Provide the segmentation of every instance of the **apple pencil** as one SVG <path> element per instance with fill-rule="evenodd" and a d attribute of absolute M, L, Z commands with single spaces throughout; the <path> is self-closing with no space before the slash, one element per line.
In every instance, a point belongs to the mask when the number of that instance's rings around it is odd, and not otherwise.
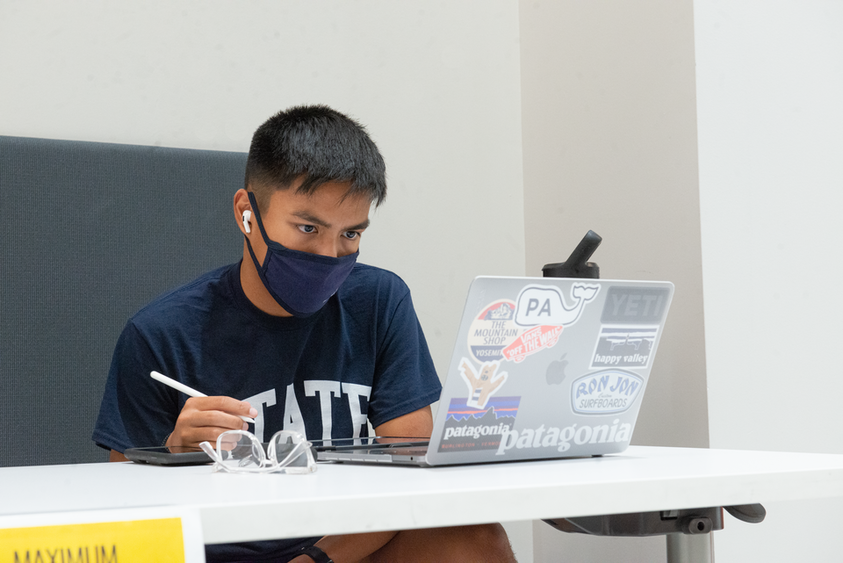
<path fill-rule="evenodd" d="M 151 371 L 150 376 L 154 379 L 191 397 L 207 397 L 207 395 L 168 377 L 156 371 Z M 244 421 L 255 425 L 255 420 L 245 416 L 238 416 Z"/>

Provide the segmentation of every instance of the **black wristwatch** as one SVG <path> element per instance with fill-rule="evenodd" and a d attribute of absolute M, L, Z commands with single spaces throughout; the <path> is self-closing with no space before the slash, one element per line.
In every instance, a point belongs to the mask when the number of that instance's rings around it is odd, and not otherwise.
<path fill-rule="evenodd" d="M 323 550 L 318 547 L 314 545 L 303 548 L 299 553 L 309 556 L 316 563 L 334 563 Z"/>

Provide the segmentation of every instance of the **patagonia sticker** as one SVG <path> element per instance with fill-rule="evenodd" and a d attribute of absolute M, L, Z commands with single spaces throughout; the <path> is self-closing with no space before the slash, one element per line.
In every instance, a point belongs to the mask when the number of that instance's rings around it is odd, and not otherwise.
<path fill-rule="evenodd" d="M 501 436 L 509 432 L 514 425 L 521 397 L 515 397 L 494 397 L 490 399 L 484 409 L 479 409 L 469 406 L 465 399 L 452 399 L 449 404 L 443 432 L 438 451 L 445 452 L 475 450 L 491 450 L 500 448 Z"/>

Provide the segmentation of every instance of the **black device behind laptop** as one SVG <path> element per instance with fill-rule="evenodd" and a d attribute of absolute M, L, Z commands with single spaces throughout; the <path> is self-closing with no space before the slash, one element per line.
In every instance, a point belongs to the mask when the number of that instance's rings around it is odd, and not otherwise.
<path fill-rule="evenodd" d="M 165 466 L 176 466 L 199 465 L 211 464 L 213 462 L 206 453 L 197 447 L 173 446 L 159 446 L 153 447 L 128 448 L 124 453 L 127 459 L 133 462 Z"/>

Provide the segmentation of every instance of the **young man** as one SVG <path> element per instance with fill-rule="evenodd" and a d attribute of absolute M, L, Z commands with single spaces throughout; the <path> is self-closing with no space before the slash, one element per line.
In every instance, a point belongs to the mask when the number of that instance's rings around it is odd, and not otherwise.
<path fill-rule="evenodd" d="M 245 187 L 234 195 L 234 219 L 244 238 L 243 261 L 211 272 L 153 301 L 129 320 L 117 344 L 93 440 L 111 451 L 111 461 L 121 461 L 126 448 L 164 444 L 195 446 L 206 440 L 214 443 L 221 432 L 248 427 L 239 416 L 255 418 L 254 433 L 265 442 L 278 430 L 297 430 L 312 440 L 366 436 L 368 419 L 378 436 L 429 436 L 432 428 L 430 404 L 438 399 L 441 388 L 406 285 L 392 273 L 356 262 L 361 236 L 369 223 L 369 209 L 382 203 L 386 193 L 385 165 L 377 148 L 360 125 L 328 107 L 296 107 L 273 116 L 256 131 L 249 151 Z M 511 561 L 512 555 L 501 527 L 491 525 L 447 529 L 365 534 L 208 546 L 207 561 L 337 561 Z M 211 396 L 190 399 L 148 377 L 153 369 Z"/>

